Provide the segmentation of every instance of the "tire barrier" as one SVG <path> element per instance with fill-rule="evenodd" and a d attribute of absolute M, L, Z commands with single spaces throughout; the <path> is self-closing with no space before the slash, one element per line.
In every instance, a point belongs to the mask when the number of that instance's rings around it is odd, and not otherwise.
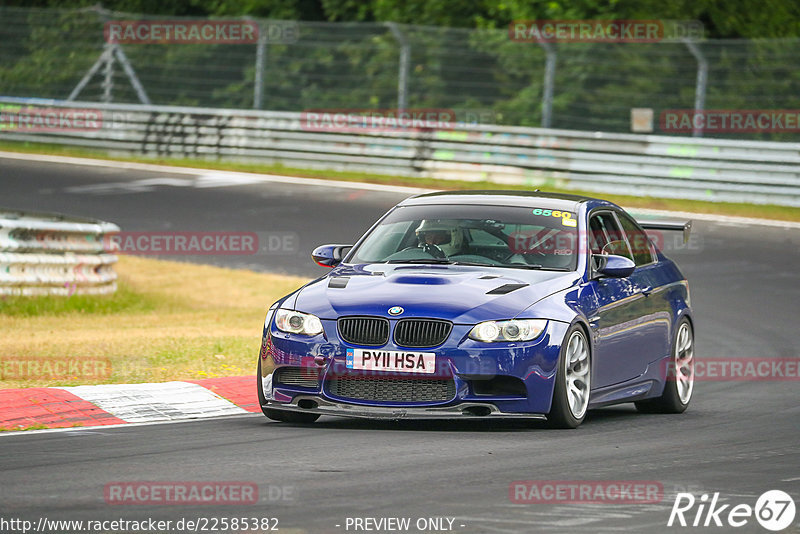
<path fill-rule="evenodd" d="M 105 237 L 121 230 L 113 223 L 53 214 L 25 212 L 0 209 L 0 295 L 22 296 L 53 295 L 69 296 L 74 294 L 85 295 L 109 294 L 115 292 L 117 275 L 112 266 L 118 259 L 109 244 L 113 242 Z"/>

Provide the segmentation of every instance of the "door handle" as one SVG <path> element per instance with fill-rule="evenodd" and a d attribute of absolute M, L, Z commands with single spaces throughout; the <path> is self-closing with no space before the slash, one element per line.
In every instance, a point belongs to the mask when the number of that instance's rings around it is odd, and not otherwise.
<path fill-rule="evenodd" d="M 646 297 L 648 297 L 654 290 L 655 289 L 651 286 L 648 286 L 641 288 L 639 292 L 641 293 Z"/>

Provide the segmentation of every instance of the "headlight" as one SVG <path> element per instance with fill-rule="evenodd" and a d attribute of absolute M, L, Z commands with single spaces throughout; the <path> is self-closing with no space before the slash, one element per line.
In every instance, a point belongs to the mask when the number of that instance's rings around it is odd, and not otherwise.
<path fill-rule="evenodd" d="M 313 336 L 323 332 L 323 327 L 319 318 L 313 315 L 284 309 L 278 309 L 275 313 L 275 322 L 278 329 L 284 332 Z"/>
<path fill-rule="evenodd" d="M 477 324 L 470 332 L 469 337 L 472 339 L 483 342 L 498 342 L 529 341 L 538 337 L 545 328 L 547 321 L 540 319 L 518 319 L 520 320 L 500 321 L 488 321 Z"/>

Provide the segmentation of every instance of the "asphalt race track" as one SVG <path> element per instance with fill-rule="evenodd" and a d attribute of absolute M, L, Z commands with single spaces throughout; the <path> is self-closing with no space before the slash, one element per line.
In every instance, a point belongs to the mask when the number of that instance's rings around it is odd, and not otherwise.
<path fill-rule="evenodd" d="M 729 504 L 721 520 L 735 504 L 754 506 L 759 495 L 775 488 L 791 494 L 800 508 L 800 381 L 698 381 L 690 409 L 683 415 L 641 415 L 629 405 L 594 411 L 577 431 L 550 430 L 517 422 L 434 423 L 353 421 L 326 417 L 307 427 L 271 422 L 257 415 L 179 423 L 0 435 L 0 508 L 2 516 L 29 519 L 189 519 L 221 517 L 278 518 L 280 532 L 332 533 L 357 531 L 347 518 L 411 517 L 412 533 L 419 518 L 450 518 L 440 527 L 421 531 L 480 533 L 543 532 L 729 532 L 732 527 L 666 527 L 677 492 L 690 492 L 697 498 L 719 492 L 718 505 Z M 292 246 L 254 256 L 212 256 L 176 258 L 244 268 L 314 276 L 325 272 L 310 261 L 309 252 L 320 243 L 354 241 L 379 215 L 407 194 L 366 189 L 272 183 L 229 183 L 214 179 L 212 170 L 190 175 L 0 159 L 0 206 L 78 214 L 117 222 L 126 231 L 248 231 L 293 234 Z M 696 358 L 798 358 L 800 353 L 797 323 L 800 309 L 800 229 L 696 222 L 691 248 L 669 252 L 690 279 L 696 322 Z M 109 506 L 102 493 L 109 482 L 132 481 L 248 481 L 260 486 L 260 503 L 246 506 Z M 515 480 L 562 481 L 654 481 L 664 486 L 663 501 L 651 504 L 516 504 L 509 499 L 509 485 Z M 737 532 L 768 532 L 752 517 Z M 800 532 L 800 509 L 793 525 L 783 532 Z M 697 505 L 685 517 L 694 521 Z M 252 335 L 261 333 L 256 318 Z"/>

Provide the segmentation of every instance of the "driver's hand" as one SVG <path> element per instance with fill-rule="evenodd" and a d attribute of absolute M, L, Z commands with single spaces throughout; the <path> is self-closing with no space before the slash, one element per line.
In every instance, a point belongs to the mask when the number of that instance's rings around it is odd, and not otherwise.
<path fill-rule="evenodd" d="M 423 251 L 429 254 L 435 258 L 446 258 L 445 253 L 438 246 L 434 244 L 426 243 L 423 247 Z"/>

